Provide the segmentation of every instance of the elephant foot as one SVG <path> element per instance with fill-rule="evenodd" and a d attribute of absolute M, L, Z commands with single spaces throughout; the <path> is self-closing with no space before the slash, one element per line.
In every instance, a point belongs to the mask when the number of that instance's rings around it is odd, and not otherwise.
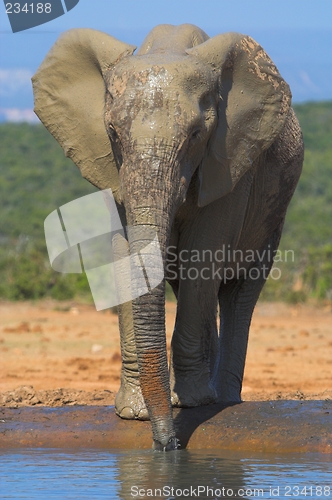
<path fill-rule="evenodd" d="M 194 383 L 191 379 L 189 384 L 186 380 L 179 382 L 177 380 L 171 392 L 171 401 L 173 407 L 194 407 L 206 405 L 215 403 L 217 398 L 216 392 L 210 383 L 202 384 L 202 380 L 198 377 Z"/>
<path fill-rule="evenodd" d="M 226 389 L 226 390 L 220 392 L 220 394 L 218 391 L 218 396 L 216 400 L 217 403 L 238 403 L 242 402 L 242 400 L 241 395 L 239 391 L 230 391 Z"/>
<path fill-rule="evenodd" d="M 134 379 L 122 379 L 121 384 L 119 391 L 116 396 L 115 401 L 115 411 L 118 416 L 124 419 L 133 420 L 131 419 L 144 420 L 149 420 L 149 416 L 140 387 L 139 382 Z"/>
<path fill-rule="evenodd" d="M 232 374 L 229 370 L 220 370 L 219 380 L 220 382 L 217 386 L 217 402 L 230 403 L 236 402 L 238 403 L 242 401 L 241 397 L 242 383 L 242 378 L 236 374 Z"/>

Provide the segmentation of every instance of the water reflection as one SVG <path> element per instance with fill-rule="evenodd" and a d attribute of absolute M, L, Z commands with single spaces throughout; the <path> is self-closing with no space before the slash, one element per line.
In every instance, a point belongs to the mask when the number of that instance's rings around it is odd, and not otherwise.
<path fill-rule="evenodd" d="M 174 499 L 197 498 L 207 500 L 219 498 L 262 498 L 266 499 L 295 497 L 300 500 L 311 498 L 332 498 L 331 477 L 332 456 L 309 454 L 284 455 L 277 457 L 270 455 L 259 455 L 251 456 L 224 452 L 216 453 L 199 450 L 195 451 L 183 450 L 164 454 L 151 451 L 90 450 L 86 451 L 33 449 L 20 451 L 0 451 L 0 499 L 84 499 L 92 500 L 101 498 L 126 500 L 135 499 Z"/>
<path fill-rule="evenodd" d="M 176 451 L 164 454 L 165 453 L 144 452 L 146 453 L 134 452 L 130 454 L 121 454 L 118 458 L 118 473 L 117 478 L 120 485 L 120 499 L 149 497 L 160 498 L 215 498 L 228 498 L 236 491 L 245 489 L 246 479 L 246 474 L 241 460 L 227 458 L 227 456 L 218 456 L 204 452 L 194 453 L 187 450 Z M 237 494 L 232 498 L 239 498 Z"/>

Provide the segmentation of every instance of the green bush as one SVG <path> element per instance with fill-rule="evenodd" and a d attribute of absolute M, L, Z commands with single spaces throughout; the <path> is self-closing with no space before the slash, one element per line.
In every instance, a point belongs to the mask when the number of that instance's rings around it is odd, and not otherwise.
<path fill-rule="evenodd" d="M 302 290 L 289 290 L 285 295 L 283 300 L 287 303 L 295 305 L 300 303 L 304 303 L 306 302 L 308 297 L 307 297 L 306 293 Z"/>
<path fill-rule="evenodd" d="M 37 250 L 31 250 L 20 254 L 12 255 L 8 257 L 6 261 L 2 261 L 1 267 L 2 273 L 5 278 L 6 287 L 3 281 L 1 291 L 3 296 L 11 300 L 18 300 L 37 299 L 45 296 L 52 285 L 52 272 L 47 264 L 45 257 L 42 253 Z"/>
<path fill-rule="evenodd" d="M 51 269 L 48 258 L 44 251 L 34 247 L 15 253 L 6 252 L 2 249 L 0 260 L 0 273 L 1 277 L 0 292 L 0 297 L 12 300 L 33 300 L 49 296 L 58 300 L 67 300 L 73 298 L 77 295 L 86 296 L 91 295 L 87 279 L 85 274 L 64 274 L 58 273 Z"/>
<path fill-rule="evenodd" d="M 75 287 L 75 282 L 68 276 L 64 276 L 62 275 L 56 282 L 51 289 L 50 294 L 52 298 L 59 300 L 65 300 L 72 299 L 75 295 L 76 292 Z"/>
<path fill-rule="evenodd" d="M 166 281 L 166 285 L 165 292 L 166 300 L 169 301 L 173 302 L 176 301 L 176 298 L 170 284 L 167 282 Z"/>
<path fill-rule="evenodd" d="M 317 248 L 309 248 L 307 255 L 307 262 L 306 267 L 303 273 L 303 280 L 304 284 L 314 298 L 321 299 L 327 299 L 332 300 L 332 244 Z"/>

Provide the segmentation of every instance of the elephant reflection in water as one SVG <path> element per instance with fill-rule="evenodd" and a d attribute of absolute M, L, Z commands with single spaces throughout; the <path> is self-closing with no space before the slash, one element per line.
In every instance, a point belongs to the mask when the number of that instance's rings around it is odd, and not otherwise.
<path fill-rule="evenodd" d="M 151 419 L 155 449 L 168 450 L 178 447 L 171 406 L 190 407 L 220 402 L 240 401 L 249 327 L 253 310 L 273 262 L 273 254 L 278 246 L 287 208 L 297 184 L 303 161 L 303 143 L 298 121 L 291 107 L 290 89 L 262 47 L 248 36 L 229 32 L 210 38 L 200 29 L 191 25 L 161 25 L 152 30 L 136 53 L 134 47 L 103 33 L 88 29 L 75 29 L 63 34 L 48 54 L 33 78 L 36 113 L 89 181 L 100 189 L 111 188 L 124 225 L 138 229 L 118 243 L 129 254 L 136 254 L 141 246 L 145 227 L 152 228 L 158 236 L 166 276 L 177 298 L 177 316 L 172 342 L 170 368 L 167 360 L 165 326 L 165 280 L 151 291 L 118 307 L 122 355 L 121 387 L 116 399 L 116 413 L 124 419 Z M 200 258 L 193 262 L 180 260 L 193 250 L 200 255 L 209 250 L 213 258 L 207 262 Z M 226 248 L 235 258 L 216 259 L 217 252 Z M 218 303 L 220 312 L 220 334 L 217 329 Z M 249 250 L 255 259 L 241 259 Z M 170 248 L 175 255 L 169 267 Z"/>
<path fill-rule="evenodd" d="M 249 487 L 248 473 L 240 457 L 230 453 L 222 454 L 210 453 L 206 449 L 203 454 L 201 450 L 184 450 L 174 454 L 154 454 L 150 451 L 135 450 L 119 453 L 117 457 L 117 467 L 118 473 L 115 477 L 119 484 L 118 495 L 120 499 L 137 498 L 196 498 L 249 498 L 244 494 Z"/>

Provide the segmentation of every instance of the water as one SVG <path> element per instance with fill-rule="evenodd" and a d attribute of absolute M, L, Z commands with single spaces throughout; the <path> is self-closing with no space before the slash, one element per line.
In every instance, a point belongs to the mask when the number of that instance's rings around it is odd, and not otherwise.
<path fill-rule="evenodd" d="M 332 457 L 317 454 L 275 455 L 251 455 L 222 452 L 193 451 L 183 450 L 164 454 L 148 451 L 83 451 L 34 449 L 18 451 L 0 451 L 0 499 L 87 499 L 91 500 L 98 499 L 174 499 L 196 498 L 205 499 L 225 498 L 304 499 L 332 499 Z"/>

